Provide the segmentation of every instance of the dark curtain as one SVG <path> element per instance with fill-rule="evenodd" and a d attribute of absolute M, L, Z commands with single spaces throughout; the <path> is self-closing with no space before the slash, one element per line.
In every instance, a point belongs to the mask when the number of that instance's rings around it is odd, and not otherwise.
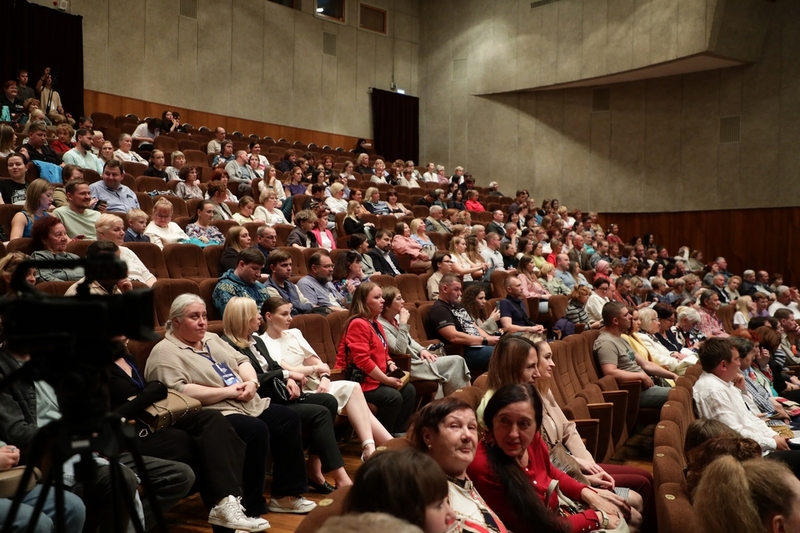
<path fill-rule="evenodd" d="M 60 95 L 65 111 L 71 114 L 76 119 L 83 114 L 83 50 L 82 17 L 69 14 L 21 0 L 0 0 L 0 45 L 2 49 L 0 56 L 0 73 L 3 77 L 3 81 L 16 78 L 16 70 L 25 69 L 29 74 L 29 86 L 35 88 L 36 82 L 42 77 L 45 67 L 50 67 L 54 77 L 54 88 Z"/>
<path fill-rule="evenodd" d="M 371 93 L 375 152 L 387 158 L 387 167 L 391 167 L 391 162 L 397 159 L 412 160 L 419 165 L 419 98 L 373 88 Z"/>

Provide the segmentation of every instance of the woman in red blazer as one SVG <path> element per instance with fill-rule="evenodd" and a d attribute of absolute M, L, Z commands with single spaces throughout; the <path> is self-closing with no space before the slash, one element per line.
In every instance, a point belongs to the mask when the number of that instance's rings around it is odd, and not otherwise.
<path fill-rule="evenodd" d="M 373 282 L 364 282 L 355 290 L 349 316 L 338 348 L 335 368 L 346 369 L 351 362 L 365 375 L 361 385 L 367 402 L 376 406 L 378 410 L 376 417 L 390 433 L 397 435 L 405 433 L 408 422 L 414 410 L 416 393 L 413 386 L 403 386 L 401 380 L 387 375 L 397 369 L 396 364 L 390 359 L 385 334 L 377 319 L 383 308 L 382 288 Z"/>

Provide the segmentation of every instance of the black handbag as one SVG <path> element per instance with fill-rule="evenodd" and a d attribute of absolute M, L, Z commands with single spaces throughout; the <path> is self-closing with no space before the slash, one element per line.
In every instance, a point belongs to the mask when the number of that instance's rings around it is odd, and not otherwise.
<path fill-rule="evenodd" d="M 300 396 L 294 400 L 290 399 L 291 395 L 285 382 L 280 379 L 276 378 L 269 381 L 266 388 L 267 396 L 276 403 L 282 405 L 287 405 L 292 403 L 301 402 L 305 400 L 309 393 L 305 393 L 301 392 Z"/>
<path fill-rule="evenodd" d="M 354 362 L 349 362 L 345 370 L 345 379 L 360 384 L 362 384 L 365 379 L 366 375 L 363 370 L 356 366 Z M 346 348 L 346 351 L 349 357 L 349 349 Z"/>

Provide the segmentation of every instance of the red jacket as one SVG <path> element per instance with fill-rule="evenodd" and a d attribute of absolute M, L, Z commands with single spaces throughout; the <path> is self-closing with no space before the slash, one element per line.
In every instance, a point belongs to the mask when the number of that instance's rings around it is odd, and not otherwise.
<path fill-rule="evenodd" d="M 388 368 L 389 356 L 388 347 L 381 339 L 375 329 L 376 327 L 385 340 L 385 333 L 381 325 L 377 322 L 369 321 L 363 318 L 354 318 L 348 325 L 341 339 L 337 354 L 335 368 L 345 369 L 350 361 L 354 362 L 358 368 L 368 374 L 377 367 L 386 374 Z M 361 386 L 363 391 L 367 392 L 377 389 L 380 384 L 377 380 L 367 375 Z"/>
<path fill-rule="evenodd" d="M 521 523 L 516 511 L 510 507 L 505 491 L 489 465 L 485 444 L 482 439 L 478 446 L 474 460 L 467 469 L 467 473 L 479 493 L 490 507 L 510 530 L 515 532 L 530 530 L 530 525 Z M 548 448 L 538 432 L 528 448 L 530 467 L 525 473 L 543 502 L 551 480 L 556 479 L 563 494 L 577 502 L 581 502 L 580 493 L 586 486 L 559 470 L 550 463 Z M 572 533 L 587 532 L 600 528 L 598 517 L 594 510 L 588 509 L 581 513 L 568 517 Z M 554 491 L 547 506 L 555 511 L 558 505 L 557 496 Z"/>

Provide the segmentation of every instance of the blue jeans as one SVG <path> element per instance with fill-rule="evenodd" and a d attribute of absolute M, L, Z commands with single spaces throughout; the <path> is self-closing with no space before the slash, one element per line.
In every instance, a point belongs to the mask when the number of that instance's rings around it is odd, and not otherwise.
<path fill-rule="evenodd" d="M 661 407 L 667 400 L 668 393 L 672 389 L 669 387 L 653 386 L 647 389 L 641 391 L 639 406 L 644 408 Z"/>
<path fill-rule="evenodd" d="M 79 497 L 65 490 L 64 495 L 64 510 L 65 530 L 69 533 L 78 533 L 82 531 L 85 519 L 85 506 Z M 32 521 L 35 504 L 43 488 L 43 485 L 37 485 L 25 495 L 10 530 L 13 533 L 24 532 Z M 56 510 L 55 489 L 51 487 L 45 500 L 42 513 L 38 518 L 35 533 L 50 533 L 55 530 Z M 0 499 L 0 529 L 12 505 L 12 499 Z"/>
<path fill-rule="evenodd" d="M 485 373 L 488 369 L 490 359 L 494 350 L 494 346 L 481 346 L 477 347 L 464 347 L 464 358 L 470 371 L 473 380 L 477 378 L 480 374 Z"/>

